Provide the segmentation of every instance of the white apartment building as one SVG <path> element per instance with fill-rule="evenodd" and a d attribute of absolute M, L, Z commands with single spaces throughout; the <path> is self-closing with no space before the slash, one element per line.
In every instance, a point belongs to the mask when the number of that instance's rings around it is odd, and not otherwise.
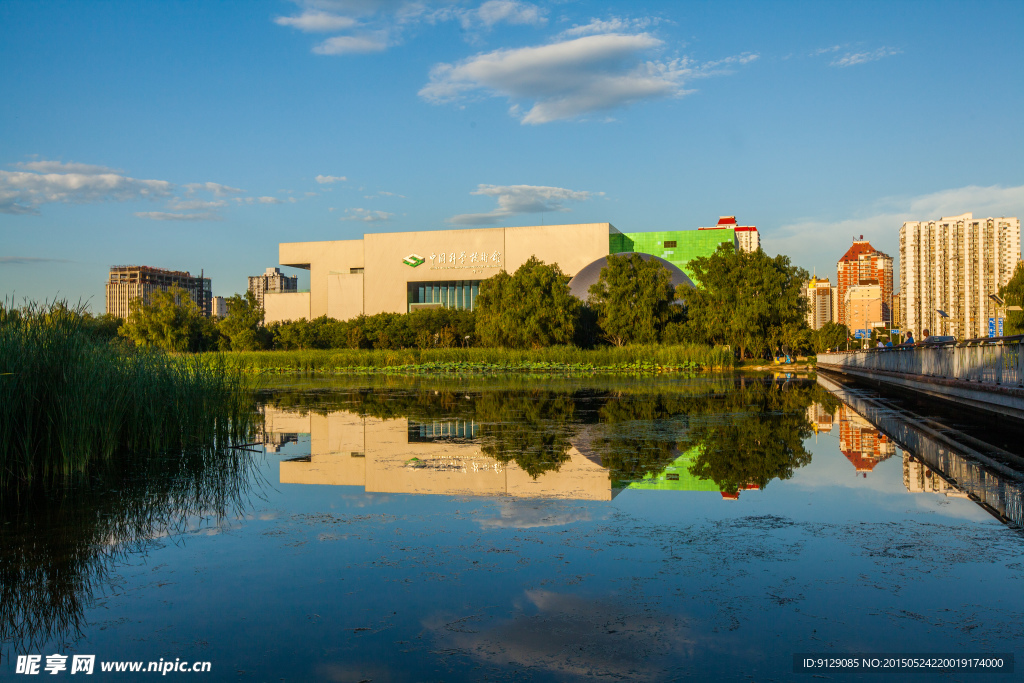
<path fill-rule="evenodd" d="M 213 296 L 211 302 L 211 316 L 220 319 L 227 318 L 228 313 L 225 296 Z"/>
<path fill-rule="evenodd" d="M 278 267 L 268 267 L 263 275 L 248 276 L 248 290 L 254 294 L 260 307 L 265 308 L 264 301 L 266 293 L 297 292 L 297 276 L 288 276 L 283 274 Z"/>
<path fill-rule="evenodd" d="M 900 231 L 900 293 L 904 327 L 920 338 L 925 328 L 933 335 L 951 335 L 962 339 L 988 336 L 989 319 L 997 316 L 997 304 L 989 298 L 1011 279 L 1021 253 L 1020 220 L 1014 217 L 974 218 L 972 212 L 933 221 L 905 222 Z M 947 314 L 949 318 L 942 318 L 939 309 Z"/>
<path fill-rule="evenodd" d="M 834 320 L 833 313 L 833 292 L 835 288 L 830 286 L 829 280 L 812 277 L 803 287 L 803 294 L 808 298 L 808 307 L 806 317 L 809 328 L 818 330 L 826 323 Z"/>

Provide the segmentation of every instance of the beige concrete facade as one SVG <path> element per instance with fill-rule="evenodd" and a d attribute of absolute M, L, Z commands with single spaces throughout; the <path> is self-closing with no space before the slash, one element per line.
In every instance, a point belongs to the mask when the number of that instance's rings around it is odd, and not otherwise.
<path fill-rule="evenodd" d="M 859 330 L 870 330 L 876 327 L 884 327 L 886 322 L 883 317 L 884 309 L 882 295 L 882 288 L 878 285 L 856 285 L 847 289 L 844 302 L 844 307 L 846 323 L 851 334 L 855 334 Z"/>
<path fill-rule="evenodd" d="M 824 324 L 833 320 L 833 289 L 828 279 L 812 277 L 802 288 L 802 292 L 808 301 L 806 319 L 809 327 L 815 330 L 820 329 Z"/>
<path fill-rule="evenodd" d="M 366 234 L 363 240 L 287 243 L 279 244 L 279 257 L 282 265 L 310 270 L 310 291 L 306 302 L 297 294 L 267 294 L 265 322 L 270 322 L 327 316 L 338 319 L 349 319 L 363 313 L 370 315 L 385 312 L 405 313 L 410 309 L 409 283 L 474 282 L 486 279 L 503 270 L 513 272 L 533 255 L 549 264 L 556 264 L 568 275 L 573 276 L 586 265 L 609 254 L 609 234 L 619 232 L 610 223 L 447 230 L 419 232 Z"/>
<path fill-rule="evenodd" d="M 387 420 L 359 415 L 346 411 L 335 411 L 325 415 L 310 413 L 304 415 L 268 407 L 265 412 L 267 431 L 309 433 L 311 442 L 310 458 L 282 461 L 279 465 L 280 483 L 288 484 L 363 486 L 367 492 L 559 498 L 589 500 L 611 500 L 618 491 L 612 488 L 608 470 L 588 458 L 575 447 L 568 451 L 569 460 L 562 463 L 557 471 L 546 472 L 535 479 L 513 462 L 505 463 L 483 454 L 479 443 L 411 442 L 409 435 L 409 420 L 405 418 Z"/>

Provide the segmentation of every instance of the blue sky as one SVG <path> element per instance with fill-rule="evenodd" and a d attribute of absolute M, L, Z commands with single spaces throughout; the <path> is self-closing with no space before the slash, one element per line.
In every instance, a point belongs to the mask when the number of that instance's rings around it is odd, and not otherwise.
<path fill-rule="evenodd" d="M 0 4 L 0 284 L 0 296 L 87 299 L 101 312 L 107 267 L 130 262 L 207 273 L 218 296 L 244 291 L 247 277 L 276 264 L 278 242 L 359 238 L 364 233 L 474 226 L 609 221 L 623 231 L 694 229 L 727 214 L 761 229 L 763 248 L 834 279 L 836 262 L 856 234 L 896 257 L 901 222 L 962 213 L 1024 215 L 1024 42 L 1024 3 L 585 2 L 346 0 L 214 2 L 64 2 L 4 0 Z"/>

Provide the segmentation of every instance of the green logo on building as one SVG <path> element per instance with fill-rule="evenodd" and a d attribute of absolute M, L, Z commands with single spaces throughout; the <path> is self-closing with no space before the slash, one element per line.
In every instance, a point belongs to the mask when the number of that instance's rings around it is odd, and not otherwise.
<path fill-rule="evenodd" d="M 416 254 L 411 254 L 403 259 L 403 263 L 413 268 L 417 267 L 425 262 L 424 258 Z"/>

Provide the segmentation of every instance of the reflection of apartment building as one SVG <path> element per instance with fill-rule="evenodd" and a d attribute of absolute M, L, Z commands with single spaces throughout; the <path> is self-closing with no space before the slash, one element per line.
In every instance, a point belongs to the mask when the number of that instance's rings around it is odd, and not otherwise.
<path fill-rule="evenodd" d="M 151 304 L 152 293 L 168 290 L 175 286 L 184 290 L 205 316 L 211 316 L 212 298 L 212 290 L 210 278 L 191 276 L 189 272 L 168 270 L 146 266 L 114 266 L 110 268 L 108 280 L 105 285 L 106 313 L 126 320 L 134 309 L 133 304 L 138 299 L 145 305 Z"/>
<path fill-rule="evenodd" d="M 1020 221 L 1016 218 L 974 218 L 972 213 L 944 218 L 937 221 L 905 222 L 900 231 L 900 289 L 904 305 L 905 326 L 919 336 L 926 327 L 934 334 L 968 338 L 988 336 L 989 318 L 997 316 L 997 304 L 988 298 L 1011 279 L 1020 255 L 1021 244 Z M 937 310 L 943 310 L 949 317 L 944 320 Z"/>
<path fill-rule="evenodd" d="M 267 433 L 309 433 L 311 442 L 310 456 L 280 462 L 280 483 L 362 486 L 368 492 L 535 497 L 598 500 L 611 500 L 619 491 L 613 488 L 606 469 L 575 447 L 568 449 L 568 459 L 555 471 L 546 472 L 535 479 L 513 462 L 503 463 L 482 453 L 475 423 L 457 420 L 420 423 L 403 418 L 385 420 L 338 410 L 327 415 L 312 413 L 303 415 L 267 407 L 265 411 Z"/>
<path fill-rule="evenodd" d="M 821 328 L 824 324 L 833 320 L 832 312 L 833 308 L 832 298 L 834 288 L 830 286 L 830 280 L 813 277 L 803 286 L 803 293 L 808 301 L 808 305 L 806 318 L 809 327 L 816 330 Z"/>
<path fill-rule="evenodd" d="M 970 498 L 967 494 L 959 490 L 930 468 L 923 462 L 906 451 L 903 451 L 903 478 L 906 489 L 911 493 L 934 493 L 952 497 Z"/>
<path fill-rule="evenodd" d="M 856 329 L 848 323 L 847 312 L 844 304 L 847 299 L 847 290 L 852 287 L 866 285 L 877 285 L 880 289 L 879 293 L 881 309 L 880 321 L 890 321 L 893 286 L 893 258 L 875 249 L 861 235 L 859 240 L 854 240 L 853 244 L 837 263 L 838 322 L 846 325 L 852 330 Z"/>
<path fill-rule="evenodd" d="M 877 428 L 847 405 L 843 404 L 839 409 L 838 414 L 840 449 L 844 455 L 864 477 L 880 462 L 892 456 L 895 451 L 893 443 Z"/>
<path fill-rule="evenodd" d="M 261 275 L 248 277 L 248 290 L 254 294 L 261 308 L 264 307 L 264 298 L 266 293 L 284 293 L 297 291 L 297 276 L 288 276 L 282 273 L 279 268 L 273 267 L 266 269 L 265 273 Z"/>
<path fill-rule="evenodd" d="M 833 424 L 833 414 L 827 411 L 824 406 L 818 403 L 815 403 L 807 408 L 807 416 L 815 432 L 827 432 L 831 431 Z"/>

